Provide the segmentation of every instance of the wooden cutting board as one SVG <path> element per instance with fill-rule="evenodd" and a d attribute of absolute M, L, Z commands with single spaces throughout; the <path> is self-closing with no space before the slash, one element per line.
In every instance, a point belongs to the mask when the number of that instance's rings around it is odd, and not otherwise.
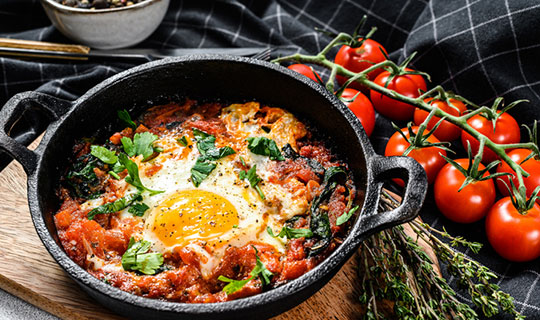
<path fill-rule="evenodd" d="M 63 319 L 124 319 L 100 306 L 82 291 L 75 282 L 71 280 L 47 252 L 36 233 L 30 217 L 27 201 L 26 176 L 21 166 L 17 162 L 13 162 L 0 173 L 0 287 L 25 300 Z M 356 269 L 356 254 L 346 264 L 328 284 L 308 300 L 295 308 L 273 319 L 276 320 L 309 319 L 351 319 L 360 318 L 362 308 L 358 301 L 359 291 L 358 285 L 359 281 Z"/>

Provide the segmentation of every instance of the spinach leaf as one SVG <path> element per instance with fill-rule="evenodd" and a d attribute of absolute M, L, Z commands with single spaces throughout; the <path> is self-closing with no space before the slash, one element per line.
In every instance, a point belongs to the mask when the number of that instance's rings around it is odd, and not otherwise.
<path fill-rule="evenodd" d="M 124 154 L 121 154 L 118 156 L 120 164 L 124 166 L 128 171 L 128 175 L 125 179 L 128 183 L 134 186 L 140 190 L 148 191 L 153 195 L 165 192 L 164 191 L 152 190 L 145 187 L 142 183 L 140 179 L 139 173 L 139 169 L 136 163 L 132 161 Z"/>
<path fill-rule="evenodd" d="M 101 187 L 99 184 L 99 180 L 94 172 L 94 168 L 98 167 L 100 160 L 90 154 L 86 154 L 86 155 L 79 157 L 67 173 L 65 181 L 67 184 L 70 190 L 72 190 L 77 197 L 85 199 L 91 199 L 97 197 L 101 193 Z"/>
<path fill-rule="evenodd" d="M 320 206 L 324 201 L 328 200 L 337 186 L 337 182 L 334 182 L 342 175 L 345 179 L 348 175 L 343 167 L 335 166 L 337 167 L 331 167 L 326 169 L 325 172 L 322 185 L 323 190 L 312 202 L 310 209 L 310 218 L 311 216 L 310 227 L 314 236 L 318 241 L 309 249 L 308 256 L 309 258 L 324 251 L 331 243 L 332 236 L 328 213 L 328 212 L 321 210 Z"/>
<path fill-rule="evenodd" d="M 317 176 L 322 177 L 323 177 L 325 170 L 324 166 L 323 166 L 315 159 L 302 156 L 295 151 L 291 146 L 289 143 L 282 148 L 282 153 L 283 153 L 285 157 L 290 159 L 295 160 L 299 158 L 305 160 L 307 164 Z"/>
<path fill-rule="evenodd" d="M 213 162 L 207 161 L 199 157 L 191 170 L 191 177 L 193 184 L 197 187 L 200 185 L 203 180 L 205 180 L 216 167 L 217 165 Z"/>
<path fill-rule="evenodd" d="M 127 211 L 135 216 L 141 217 L 145 215 L 144 214 L 149 208 L 149 206 L 144 203 L 140 202 L 142 203 L 136 203 L 131 206 Z"/>
<path fill-rule="evenodd" d="M 132 120 L 130 115 L 129 115 L 128 111 L 124 109 L 125 110 L 121 110 L 117 111 L 117 114 L 118 116 L 127 126 L 133 128 L 131 129 L 136 129 L 137 127 L 137 126 L 133 120 Z"/>
<path fill-rule="evenodd" d="M 97 207 L 88 212 L 87 217 L 90 220 L 94 219 L 95 216 L 99 214 L 108 214 L 117 212 L 122 210 L 131 205 L 133 202 L 142 200 L 141 193 L 134 193 L 136 194 L 131 194 L 117 200 L 113 202 L 107 203 Z"/>
<path fill-rule="evenodd" d="M 162 266 L 164 261 L 163 257 L 161 253 L 148 253 L 151 245 L 149 241 L 144 240 L 136 242 L 132 236 L 129 243 L 128 248 L 122 257 L 122 265 L 125 270 L 139 271 L 145 274 L 150 275 L 155 274 L 158 269 Z"/>
<path fill-rule="evenodd" d="M 114 164 L 117 162 L 118 158 L 115 152 L 107 149 L 107 148 L 100 146 L 96 145 L 92 145 L 91 148 L 91 154 L 103 162 L 107 164 Z"/>
<path fill-rule="evenodd" d="M 313 232 L 309 229 L 305 229 L 301 228 L 300 229 L 290 228 L 288 226 L 284 226 L 279 233 L 280 234 L 275 235 L 270 227 L 267 227 L 267 231 L 270 236 L 275 237 L 285 237 L 288 239 L 293 239 L 305 237 L 306 238 L 310 238 L 313 236 Z"/>
<path fill-rule="evenodd" d="M 271 139 L 264 137 L 250 137 L 245 140 L 248 141 L 248 148 L 252 153 L 260 155 L 268 156 L 272 160 L 277 160 L 281 161 L 285 160 L 275 141 Z"/>

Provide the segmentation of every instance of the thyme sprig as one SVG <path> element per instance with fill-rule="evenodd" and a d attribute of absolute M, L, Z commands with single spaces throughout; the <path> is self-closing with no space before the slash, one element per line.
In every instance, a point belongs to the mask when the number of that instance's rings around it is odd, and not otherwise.
<path fill-rule="evenodd" d="M 403 225 L 382 231 L 363 242 L 359 258 L 362 294 L 359 299 L 365 306 L 364 319 L 370 320 L 391 318 L 408 319 L 429 319 L 433 320 L 452 319 L 480 319 L 477 311 L 457 298 L 457 294 L 434 266 L 434 263 L 419 241 L 427 243 L 433 250 L 439 261 L 446 265 L 447 271 L 456 277 L 459 288 L 468 293 L 474 306 L 486 316 L 490 317 L 503 311 L 509 313 L 516 319 L 524 319 L 523 315 L 516 311 L 513 298 L 491 282 L 498 277 L 484 266 L 453 248 L 460 246 L 466 247 L 477 254 L 482 244 L 468 241 L 460 237 L 453 237 L 444 229 L 439 231 L 425 223 L 416 220 L 408 223 L 407 227 L 416 235 L 415 239 L 406 231 Z M 392 210 L 400 204 L 387 193 L 383 193 L 380 210 Z"/>

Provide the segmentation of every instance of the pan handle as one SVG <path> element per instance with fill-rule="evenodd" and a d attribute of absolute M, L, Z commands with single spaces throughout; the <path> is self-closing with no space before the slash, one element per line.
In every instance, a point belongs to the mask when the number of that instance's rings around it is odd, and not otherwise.
<path fill-rule="evenodd" d="M 414 219 L 417 215 L 423 203 L 428 187 L 426 173 L 420 164 L 410 157 L 385 157 L 377 155 L 371 158 L 370 164 L 373 183 L 369 183 L 367 192 L 376 196 L 369 197 L 364 204 L 363 214 L 359 217 L 359 221 L 354 232 L 365 237 L 380 230 L 395 226 Z M 392 178 L 400 178 L 406 181 L 403 201 L 400 206 L 390 211 L 382 212 L 377 211 L 381 193 L 384 181 Z"/>
<path fill-rule="evenodd" d="M 0 171 L 6 167 L 13 158 L 21 163 L 28 176 L 35 172 L 38 161 L 38 154 L 30 150 L 26 147 L 40 135 L 47 127 L 52 122 L 57 120 L 71 108 L 72 103 L 43 93 L 28 91 L 13 96 L 4 106 L 0 111 Z"/>

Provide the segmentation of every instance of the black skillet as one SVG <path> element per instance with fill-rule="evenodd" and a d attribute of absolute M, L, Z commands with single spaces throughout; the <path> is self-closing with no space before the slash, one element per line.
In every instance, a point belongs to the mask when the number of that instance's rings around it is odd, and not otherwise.
<path fill-rule="evenodd" d="M 31 215 L 37 232 L 46 248 L 62 268 L 90 295 L 110 309 L 129 318 L 152 319 L 262 319 L 277 315 L 297 305 L 312 295 L 331 279 L 354 252 L 364 239 L 375 232 L 413 219 L 422 205 L 427 187 L 425 174 L 421 166 L 409 157 L 384 157 L 376 155 L 359 121 L 340 101 L 318 84 L 288 69 L 266 62 L 245 58 L 222 56 L 187 56 L 153 62 L 125 71 L 104 81 L 72 103 L 35 92 L 27 92 L 16 95 L 0 110 L 0 148 L 22 164 L 28 176 L 28 198 Z M 120 128 L 116 114 L 118 109 L 131 108 L 132 114 L 139 114 L 145 107 L 175 96 L 235 102 L 256 100 L 269 105 L 284 108 L 308 122 L 328 138 L 328 143 L 349 165 L 359 191 L 362 210 L 345 240 L 330 256 L 314 269 L 299 278 L 284 285 L 255 296 L 228 302 L 207 304 L 185 304 L 149 299 L 127 293 L 96 279 L 72 261 L 65 253 L 59 243 L 52 217 L 59 205 L 55 192 L 60 176 L 67 166 L 67 158 L 76 139 Z M 383 181 L 399 176 L 407 181 L 402 205 L 393 211 L 376 213 Z M 11 136 L 24 136 L 19 121 L 35 118 L 37 114 L 51 122 L 37 150 L 30 151 Z"/>

